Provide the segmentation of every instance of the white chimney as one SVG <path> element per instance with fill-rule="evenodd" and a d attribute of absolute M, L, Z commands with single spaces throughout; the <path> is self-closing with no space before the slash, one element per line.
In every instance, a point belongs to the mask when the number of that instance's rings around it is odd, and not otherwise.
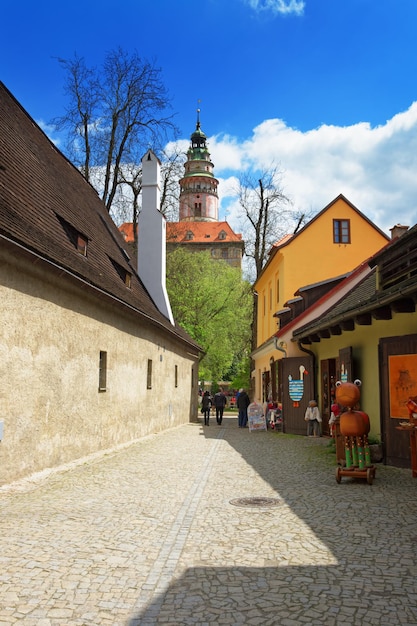
<path fill-rule="evenodd" d="M 152 151 L 148 151 L 142 159 L 142 208 L 138 217 L 138 273 L 146 289 L 160 312 L 174 325 L 174 320 L 166 288 L 166 221 L 159 209 L 160 203 L 160 161 Z"/>

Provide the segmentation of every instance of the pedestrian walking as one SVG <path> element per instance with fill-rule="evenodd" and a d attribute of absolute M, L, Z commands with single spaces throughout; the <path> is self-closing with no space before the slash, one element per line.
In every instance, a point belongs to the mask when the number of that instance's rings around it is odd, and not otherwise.
<path fill-rule="evenodd" d="M 243 428 L 247 426 L 248 418 L 247 410 L 250 403 L 249 397 L 245 390 L 239 390 L 239 395 L 237 399 L 237 406 L 239 411 L 238 416 L 238 424 L 239 428 Z"/>
<path fill-rule="evenodd" d="M 209 391 L 207 390 L 203 393 L 202 400 L 202 405 L 201 411 L 204 415 L 204 425 L 205 425 L 209 426 L 209 422 L 210 412 L 212 404 L 212 402 Z"/>
<path fill-rule="evenodd" d="M 321 430 L 320 425 L 322 420 L 317 404 L 316 400 L 311 400 L 306 410 L 305 415 L 305 420 L 307 423 L 307 436 L 312 436 L 316 437 L 321 436 Z"/>
<path fill-rule="evenodd" d="M 221 425 L 222 422 L 224 409 L 227 401 L 222 389 L 218 389 L 220 390 L 214 395 L 214 405 L 216 413 L 216 418 L 217 424 Z"/>

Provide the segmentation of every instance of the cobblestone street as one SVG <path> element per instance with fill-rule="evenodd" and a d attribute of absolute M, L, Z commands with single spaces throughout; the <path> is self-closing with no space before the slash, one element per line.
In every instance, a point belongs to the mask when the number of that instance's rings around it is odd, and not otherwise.
<path fill-rule="evenodd" d="M 415 626 L 417 622 L 417 497 L 417 482 L 408 470 L 378 465 L 374 483 L 344 477 L 339 485 L 335 479 L 336 462 L 327 440 L 238 429 L 236 417 L 225 417 L 220 427 L 212 418 L 209 428 L 193 423 L 143 440 L 52 473 L 0 489 L 0 625 L 43 626 L 236 625 L 274 625 Z"/>

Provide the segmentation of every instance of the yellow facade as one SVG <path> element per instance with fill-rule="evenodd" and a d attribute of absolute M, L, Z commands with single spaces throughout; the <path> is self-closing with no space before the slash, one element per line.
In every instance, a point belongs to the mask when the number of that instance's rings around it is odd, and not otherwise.
<path fill-rule="evenodd" d="M 341 194 L 295 235 L 285 239 L 281 245 L 277 244 L 254 287 L 258 295 L 257 326 L 257 348 L 252 355 L 255 363 L 255 369 L 253 373 L 256 398 L 263 398 L 264 392 L 261 387 L 262 381 L 262 374 L 270 369 L 271 361 L 281 358 L 283 354 L 276 350 L 273 338 L 278 329 L 275 313 L 285 308 L 287 301 L 293 298 L 296 291 L 301 287 L 329 279 L 350 272 L 364 260 L 376 253 L 388 242 L 389 238 Z M 339 235 L 342 227 L 342 238 L 348 241 L 335 241 L 335 231 Z"/>

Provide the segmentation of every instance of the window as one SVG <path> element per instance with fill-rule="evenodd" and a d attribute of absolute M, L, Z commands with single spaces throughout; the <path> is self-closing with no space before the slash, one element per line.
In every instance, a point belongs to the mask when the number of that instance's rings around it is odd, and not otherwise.
<path fill-rule="evenodd" d="M 123 267 L 118 263 L 109 257 L 116 271 L 127 287 L 131 288 L 131 282 L 132 274 Z"/>
<path fill-rule="evenodd" d="M 87 256 L 87 245 L 88 241 L 87 238 L 80 234 L 78 234 L 77 239 L 77 249 L 83 256 Z"/>
<path fill-rule="evenodd" d="M 150 359 L 148 359 L 147 366 L 147 389 L 152 389 L 152 360 Z"/>
<path fill-rule="evenodd" d="M 107 352 L 103 351 L 100 351 L 99 358 L 99 392 L 106 392 L 107 372 Z"/>
<path fill-rule="evenodd" d="M 333 239 L 334 243 L 342 244 L 346 244 L 350 243 L 350 220 L 339 220 L 333 219 Z"/>
<path fill-rule="evenodd" d="M 175 365 L 175 386 L 177 389 L 178 385 L 178 367 L 179 366 Z"/>
<path fill-rule="evenodd" d="M 277 279 L 276 284 L 276 302 L 279 303 L 280 299 L 280 284 L 279 279 Z"/>
<path fill-rule="evenodd" d="M 56 213 L 58 219 L 68 238 L 80 254 L 86 257 L 87 255 L 87 251 L 88 237 L 83 234 L 79 231 L 71 224 L 63 218 Z"/>

